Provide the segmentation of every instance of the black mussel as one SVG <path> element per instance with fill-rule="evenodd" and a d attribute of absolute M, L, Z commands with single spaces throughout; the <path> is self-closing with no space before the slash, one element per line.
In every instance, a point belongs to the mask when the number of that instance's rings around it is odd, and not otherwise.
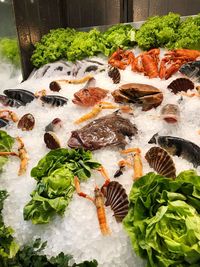
<path fill-rule="evenodd" d="M 123 173 L 124 166 L 120 166 L 120 168 L 115 172 L 114 177 L 115 178 L 116 178 L 122 175 Z"/>
<path fill-rule="evenodd" d="M 35 99 L 35 95 L 31 92 L 27 90 L 21 89 L 6 89 L 5 91 L 4 89 L 4 94 L 10 98 L 14 99 L 23 103 L 24 103 L 25 106 L 26 104 L 31 102 Z"/>
<path fill-rule="evenodd" d="M 0 128 L 2 128 L 8 125 L 9 121 L 5 119 L 0 118 Z"/>
<path fill-rule="evenodd" d="M 197 80 L 197 82 L 200 82 L 200 61 L 192 61 L 194 62 L 189 62 L 181 66 L 181 68 L 179 70 L 181 73 L 192 79 Z"/>
<path fill-rule="evenodd" d="M 98 68 L 99 67 L 95 65 L 91 65 L 87 67 L 84 72 L 87 73 L 87 72 L 96 71 Z"/>
<path fill-rule="evenodd" d="M 57 118 L 56 117 L 53 121 L 48 124 L 45 128 L 45 132 L 55 132 L 59 130 L 61 127 L 62 129 L 63 121 L 62 123 L 61 119 Z"/>
<path fill-rule="evenodd" d="M 54 134 L 56 133 L 50 132 L 46 132 L 44 135 L 44 141 L 47 147 L 48 148 L 52 150 L 52 149 L 56 149 L 61 147 L 60 143 L 56 135 Z"/>
<path fill-rule="evenodd" d="M 22 102 L 21 101 L 10 98 L 9 97 L 4 95 L 0 95 L 0 103 L 4 106 L 16 107 L 17 108 L 21 106 L 22 106 L 26 105 Z"/>
<path fill-rule="evenodd" d="M 66 104 L 67 104 L 68 100 L 67 98 L 61 96 L 55 95 L 45 95 L 47 96 L 43 96 L 40 98 L 42 102 L 43 102 L 52 106 L 56 106 L 57 107 L 62 106 Z"/>
<path fill-rule="evenodd" d="M 29 114 L 25 114 L 19 121 L 17 127 L 23 131 L 29 131 L 33 129 L 35 124 L 35 119 L 32 114 L 28 113 Z"/>

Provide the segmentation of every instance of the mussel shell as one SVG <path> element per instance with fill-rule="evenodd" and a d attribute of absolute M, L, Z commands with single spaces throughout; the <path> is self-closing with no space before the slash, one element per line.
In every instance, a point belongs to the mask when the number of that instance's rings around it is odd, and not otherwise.
<path fill-rule="evenodd" d="M 0 118 L 0 128 L 2 128 L 8 125 L 9 123 L 9 121 L 5 119 Z"/>
<path fill-rule="evenodd" d="M 176 170 L 175 165 L 171 157 L 167 152 L 167 151 L 159 147 L 153 147 L 146 153 L 145 157 L 149 164 L 157 173 L 166 177 L 173 178 L 177 177 L 176 176 Z"/>
<path fill-rule="evenodd" d="M 52 149 L 50 150 L 56 149 L 61 147 L 59 139 L 57 137 L 54 132 L 46 132 L 44 135 L 44 141 L 47 147 L 47 148 Z"/>
<path fill-rule="evenodd" d="M 87 72 L 96 71 L 98 68 L 99 67 L 95 65 L 91 65 L 87 67 L 84 72 L 87 73 Z"/>
<path fill-rule="evenodd" d="M 26 105 L 22 102 L 21 101 L 10 98 L 8 96 L 4 95 L 0 95 L 0 103 L 4 106 L 16 107 L 17 108 L 21 106 L 25 106 Z"/>
<path fill-rule="evenodd" d="M 33 129 L 35 124 L 35 119 L 33 115 L 29 113 L 27 114 L 25 114 L 19 121 L 17 127 L 23 131 L 29 131 Z"/>
<path fill-rule="evenodd" d="M 40 98 L 42 102 L 43 102 L 50 105 L 58 107 L 67 104 L 68 100 L 67 98 L 61 96 L 55 95 L 45 95 L 47 96 L 43 96 Z"/>
<path fill-rule="evenodd" d="M 177 78 L 168 85 L 168 88 L 172 90 L 171 91 L 175 94 L 177 94 L 177 93 L 182 91 L 187 92 L 187 90 L 192 89 L 194 89 L 194 84 L 190 79 L 186 78 Z"/>
<path fill-rule="evenodd" d="M 105 189 L 103 192 L 106 198 L 105 206 L 111 206 L 112 211 L 113 209 L 114 215 L 115 217 L 118 222 L 121 222 L 127 214 L 128 212 L 128 203 L 129 205 L 128 197 L 125 190 L 121 184 L 116 181 L 111 181 L 106 188 L 102 188 Z"/>
<path fill-rule="evenodd" d="M 11 98 L 21 102 L 24 103 L 25 106 L 26 104 L 31 102 L 35 99 L 35 95 L 31 92 L 27 90 L 21 89 L 6 89 L 5 91 L 4 89 L 4 94 Z"/>

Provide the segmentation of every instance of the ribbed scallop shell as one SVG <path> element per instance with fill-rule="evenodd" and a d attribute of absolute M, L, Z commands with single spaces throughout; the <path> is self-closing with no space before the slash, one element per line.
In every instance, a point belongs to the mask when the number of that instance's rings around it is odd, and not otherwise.
<path fill-rule="evenodd" d="M 115 217 L 118 222 L 121 222 L 127 214 L 128 212 L 128 206 L 129 202 L 128 201 L 128 197 L 125 190 L 121 184 L 116 181 L 111 181 L 106 188 L 105 196 L 106 198 L 105 206 L 111 206 L 112 211 L 113 209 L 114 215 Z"/>
<path fill-rule="evenodd" d="M 177 94 L 178 92 L 185 91 L 185 92 L 190 89 L 194 89 L 194 84 L 190 79 L 186 78 L 177 78 L 168 85 L 168 88 L 171 89 L 174 94 Z"/>
<path fill-rule="evenodd" d="M 159 147 L 153 147 L 146 153 L 145 157 L 149 164 L 157 173 L 166 177 L 175 178 L 176 176 L 176 170 L 175 165 L 170 155 L 163 149 Z"/>
<path fill-rule="evenodd" d="M 119 70 L 115 67 L 110 66 L 108 71 L 108 75 L 111 79 L 112 78 L 114 84 L 116 84 L 120 82 L 121 76 Z"/>

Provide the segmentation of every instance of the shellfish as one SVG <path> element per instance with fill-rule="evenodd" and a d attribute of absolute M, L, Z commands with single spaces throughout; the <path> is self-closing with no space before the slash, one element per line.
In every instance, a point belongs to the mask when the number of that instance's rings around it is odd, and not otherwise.
<path fill-rule="evenodd" d="M 168 85 L 169 90 L 170 88 L 171 90 L 174 94 L 177 94 L 178 92 L 183 91 L 185 92 L 190 89 L 194 89 L 194 84 L 190 79 L 186 78 L 178 78 L 174 80 Z"/>
<path fill-rule="evenodd" d="M 56 106 L 57 107 L 62 106 L 66 104 L 67 104 L 68 100 L 67 98 L 61 96 L 55 95 L 44 95 L 46 96 L 41 96 L 41 98 L 40 98 L 42 102 L 48 104 L 52 106 Z"/>
<path fill-rule="evenodd" d="M 108 71 L 108 75 L 111 79 L 112 78 L 114 84 L 116 84 L 120 82 L 121 76 L 119 71 L 118 68 L 111 66 L 110 66 Z"/>
<path fill-rule="evenodd" d="M 189 62 L 181 66 L 181 68 L 179 70 L 180 72 L 188 77 L 197 81 L 198 82 L 200 82 L 200 60 L 197 61 Z"/>
<path fill-rule="evenodd" d="M 172 104 L 166 104 L 161 110 L 161 117 L 168 123 L 177 123 L 180 119 L 180 111 L 178 105 Z"/>
<path fill-rule="evenodd" d="M 61 147 L 59 139 L 57 137 L 54 132 L 46 132 L 44 135 L 44 141 L 47 147 L 47 148 L 52 149 L 50 150 L 56 149 Z"/>
<path fill-rule="evenodd" d="M 142 106 L 142 110 L 145 111 L 149 110 L 158 106 L 162 103 L 163 97 L 163 93 L 158 89 L 152 86 L 146 84 L 130 83 L 129 84 L 125 84 L 121 86 L 116 90 L 112 92 L 112 96 L 113 96 L 116 102 L 129 103 L 136 103 Z"/>
<path fill-rule="evenodd" d="M 48 124 L 45 128 L 45 132 L 55 132 L 61 128 L 62 128 L 63 122 L 62 123 L 61 119 L 57 118 L 56 117 L 53 121 Z"/>
<path fill-rule="evenodd" d="M 150 150 L 146 153 L 145 157 L 149 164 L 157 173 L 166 177 L 173 178 L 177 177 L 176 176 L 176 170 L 175 165 L 170 155 L 163 149 L 159 147 L 153 147 L 149 149 Z"/>
<path fill-rule="evenodd" d="M 29 131 L 33 129 L 35 124 L 35 119 L 33 115 L 29 113 L 27 114 L 25 114 L 19 121 L 17 127 L 23 131 Z"/>

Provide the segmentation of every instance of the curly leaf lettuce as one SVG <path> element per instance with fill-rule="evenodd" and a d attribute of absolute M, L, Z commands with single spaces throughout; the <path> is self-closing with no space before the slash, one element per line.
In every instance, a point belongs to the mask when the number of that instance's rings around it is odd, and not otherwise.
<path fill-rule="evenodd" d="M 3 38 L 1 38 L 0 41 L 0 56 L 4 59 L 8 60 L 9 61 L 13 64 L 17 66 L 21 65 L 20 64 L 20 56 L 18 46 L 17 39 Z"/>
<path fill-rule="evenodd" d="M 108 56 L 113 53 L 116 49 L 120 47 L 120 48 L 127 49 L 130 47 L 132 47 L 136 44 L 135 39 L 135 34 L 136 30 L 129 24 L 119 24 L 111 27 L 106 31 L 102 34 L 104 41 L 105 47 L 103 47 L 104 49 L 102 52 L 107 56 Z"/>
<path fill-rule="evenodd" d="M 12 147 L 14 142 L 14 138 L 13 138 L 4 131 L 0 130 L 0 151 L 5 152 L 6 152 L 10 151 Z M 2 169 L 4 164 L 8 161 L 8 157 L 4 156 L 0 156 L 0 172 Z"/>
<path fill-rule="evenodd" d="M 130 237 L 132 245 L 137 254 L 147 259 L 147 266 L 158 267 L 162 266 L 165 267 L 182 267 L 191 266 L 196 267 L 200 265 L 200 204 L 200 177 L 193 171 L 186 171 L 179 174 L 176 180 L 169 179 L 153 173 L 149 173 L 134 183 L 129 196 L 130 201 L 129 212 L 123 222 L 124 226 Z"/>
<path fill-rule="evenodd" d="M 139 47 L 144 50 L 148 50 L 152 48 L 161 47 L 168 47 L 173 43 L 175 42 L 176 38 L 177 31 L 180 24 L 180 15 L 171 12 L 167 15 L 163 16 L 156 16 L 148 18 L 147 20 L 140 28 L 136 33 L 136 38 L 135 36 L 136 42 L 137 42 Z"/>
<path fill-rule="evenodd" d="M 40 160 L 37 166 L 32 169 L 31 174 L 37 181 L 37 186 L 35 190 L 31 194 L 32 199 L 24 208 L 24 220 L 31 220 L 33 224 L 39 224 L 48 223 L 55 214 L 63 215 L 66 208 L 69 204 L 72 198 L 75 189 L 73 180 L 76 174 L 82 182 L 87 179 L 91 176 L 91 169 L 99 168 L 100 164 L 92 160 L 92 153 L 89 151 L 85 151 L 82 149 L 72 149 L 70 150 L 62 148 L 60 149 L 52 150 L 44 157 Z"/>

